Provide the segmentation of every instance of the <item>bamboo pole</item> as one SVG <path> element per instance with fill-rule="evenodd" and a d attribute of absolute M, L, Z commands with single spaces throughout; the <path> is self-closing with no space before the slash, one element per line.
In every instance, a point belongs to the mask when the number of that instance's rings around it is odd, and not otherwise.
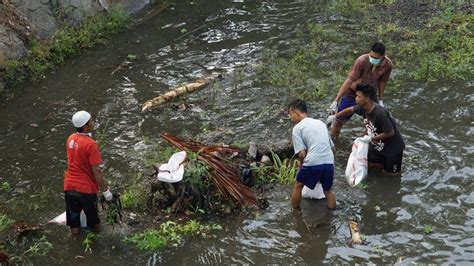
<path fill-rule="evenodd" d="M 142 106 L 142 112 L 147 110 L 158 106 L 172 99 L 176 98 L 181 95 L 192 92 L 196 91 L 203 88 L 221 76 L 219 73 L 213 73 L 208 76 L 203 78 L 187 84 L 173 89 L 159 96 L 145 102 Z"/>

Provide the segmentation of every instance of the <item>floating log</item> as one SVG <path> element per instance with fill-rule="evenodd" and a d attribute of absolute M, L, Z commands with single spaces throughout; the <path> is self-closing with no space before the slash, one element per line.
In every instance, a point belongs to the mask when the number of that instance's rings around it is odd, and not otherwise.
<path fill-rule="evenodd" d="M 203 78 L 179 87 L 173 89 L 159 96 L 145 102 L 142 107 L 142 112 L 147 110 L 158 106 L 172 99 L 176 98 L 181 95 L 192 92 L 196 91 L 203 88 L 221 76 L 219 73 L 213 73 L 208 76 Z"/>
<path fill-rule="evenodd" d="M 359 224 L 355 221 L 349 221 L 349 226 L 351 234 L 352 239 L 352 243 L 355 244 L 362 244 L 362 240 L 359 229 Z"/>

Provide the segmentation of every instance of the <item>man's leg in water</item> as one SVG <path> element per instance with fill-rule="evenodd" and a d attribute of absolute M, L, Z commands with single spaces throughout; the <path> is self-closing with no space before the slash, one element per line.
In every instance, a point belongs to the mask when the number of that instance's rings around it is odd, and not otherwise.
<path fill-rule="evenodd" d="M 336 120 L 331 126 L 331 128 L 330 133 L 333 140 L 337 139 L 339 136 L 340 132 L 342 128 L 345 123 L 345 121 L 341 120 Z"/>
<path fill-rule="evenodd" d="M 293 187 L 291 198 L 292 207 L 295 209 L 299 209 L 300 208 L 301 198 L 301 192 L 303 188 L 304 184 L 300 182 L 296 181 Z"/>
<path fill-rule="evenodd" d="M 327 205 L 328 209 L 335 209 L 336 207 L 336 199 L 335 194 L 331 191 L 333 190 L 327 190 L 329 191 L 324 191 L 324 193 L 326 197 L 327 201 Z"/>

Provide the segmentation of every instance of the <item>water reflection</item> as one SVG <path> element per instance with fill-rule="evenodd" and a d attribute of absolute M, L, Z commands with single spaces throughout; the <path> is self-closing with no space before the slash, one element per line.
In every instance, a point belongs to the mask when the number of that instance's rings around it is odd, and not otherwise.
<path fill-rule="evenodd" d="M 397 231 L 400 227 L 400 222 L 397 221 L 398 215 L 398 211 L 401 205 L 401 201 L 402 197 L 400 192 L 401 184 L 401 176 L 388 176 L 375 169 L 370 169 L 366 182 L 367 187 L 365 191 L 370 199 L 362 208 L 362 214 L 363 234 L 382 234 Z"/>
<path fill-rule="evenodd" d="M 301 205 L 302 209 L 298 211 L 293 211 L 292 214 L 294 229 L 299 235 L 301 237 L 300 241 L 295 243 L 297 246 L 295 254 L 295 258 L 301 258 L 307 265 L 322 264 L 326 256 L 327 250 L 328 248 L 327 241 L 331 233 L 330 228 L 330 220 L 332 216 L 332 211 L 328 210 L 325 200 L 313 200 L 303 199 Z"/>

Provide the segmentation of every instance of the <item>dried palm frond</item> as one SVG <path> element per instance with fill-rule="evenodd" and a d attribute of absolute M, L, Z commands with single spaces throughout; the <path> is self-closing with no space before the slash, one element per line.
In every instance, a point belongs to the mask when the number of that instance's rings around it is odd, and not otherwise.
<path fill-rule="evenodd" d="M 178 148 L 187 152 L 191 151 L 197 154 L 197 159 L 205 163 L 211 167 L 210 178 L 220 192 L 224 195 L 232 199 L 241 205 L 248 206 L 257 206 L 257 199 L 254 193 L 251 189 L 240 182 L 240 177 L 238 167 L 226 158 L 222 156 L 219 156 L 219 153 L 240 152 L 239 148 L 228 146 L 208 146 L 198 142 L 181 139 L 168 133 L 161 133 L 160 136 Z"/>

